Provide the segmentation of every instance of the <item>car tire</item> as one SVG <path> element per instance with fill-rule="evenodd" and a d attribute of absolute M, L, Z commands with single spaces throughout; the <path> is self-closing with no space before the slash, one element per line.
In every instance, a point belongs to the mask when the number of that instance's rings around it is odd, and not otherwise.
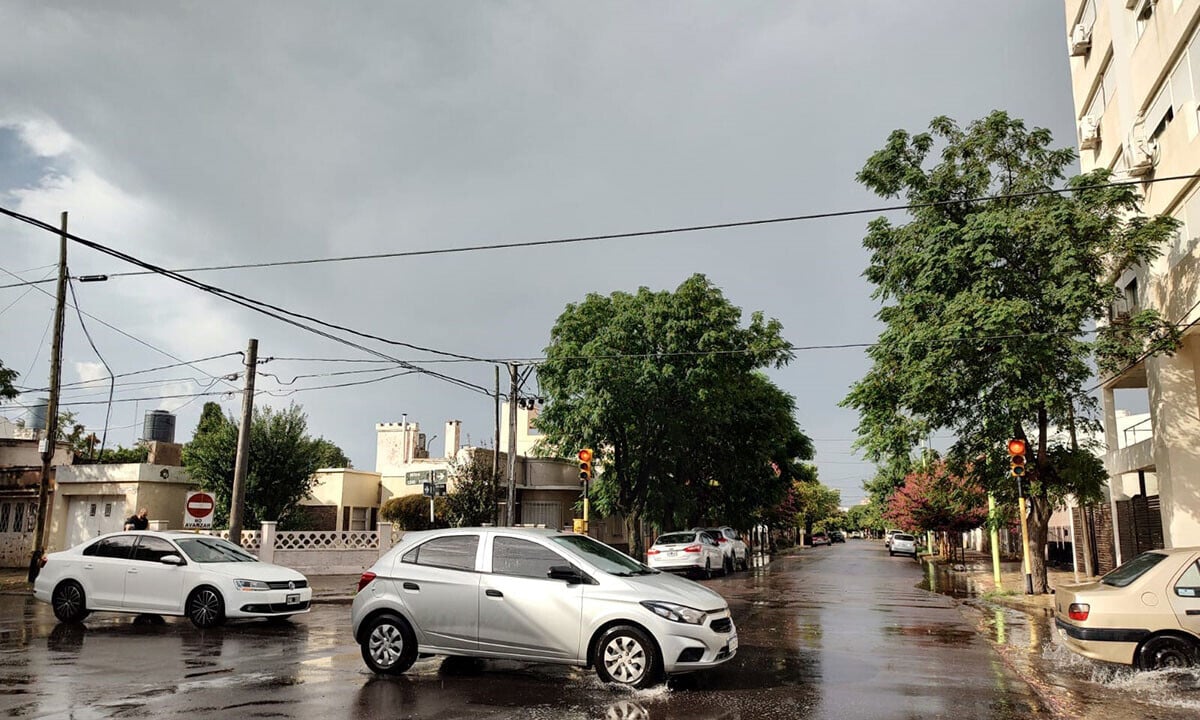
<path fill-rule="evenodd" d="M 711 559 L 706 559 L 704 568 L 702 574 L 703 579 L 708 580 L 713 578 L 713 572 L 711 566 Z"/>
<path fill-rule="evenodd" d="M 201 586 L 192 591 L 185 605 L 185 612 L 195 627 L 202 629 L 207 629 L 221 625 L 225 620 L 225 607 L 223 599 L 219 591 L 209 586 Z"/>
<path fill-rule="evenodd" d="M 1196 665 L 1198 660 L 1197 647 L 1195 643 L 1181 637 L 1169 635 L 1159 635 L 1148 640 L 1138 649 L 1136 656 L 1138 669 L 1149 671 L 1171 668 L 1190 667 Z"/>
<path fill-rule="evenodd" d="M 726 576 L 736 571 L 736 562 L 732 554 L 723 564 L 723 572 L 722 574 Z"/>
<path fill-rule="evenodd" d="M 895 553 L 893 551 L 889 550 L 889 555 L 890 557 L 894 557 Z"/>
<path fill-rule="evenodd" d="M 65 623 L 78 623 L 85 619 L 91 612 L 86 608 L 86 595 L 81 585 L 74 580 L 68 580 L 61 583 L 54 589 L 51 600 L 54 613 L 58 620 Z"/>
<path fill-rule="evenodd" d="M 619 684 L 639 689 L 651 686 L 657 682 L 661 674 L 658 648 L 654 641 L 641 629 L 627 625 L 617 625 L 605 631 L 596 644 L 592 660 L 598 676 L 603 682 Z"/>
<path fill-rule="evenodd" d="M 360 644 L 361 654 L 365 663 L 374 673 L 384 675 L 399 675 L 408 670 L 418 657 L 418 650 L 415 634 L 410 625 L 404 618 L 391 614 L 384 614 L 373 618 L 362 632 Z"/>

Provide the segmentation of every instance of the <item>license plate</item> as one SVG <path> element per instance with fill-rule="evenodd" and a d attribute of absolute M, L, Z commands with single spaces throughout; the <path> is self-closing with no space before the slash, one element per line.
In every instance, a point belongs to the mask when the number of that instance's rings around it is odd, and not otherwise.
<path fill-rule="evenodd" d="M 677 552 L 675 551 L 669 551 L 665 554 L 669 557 L 673 557 L 677 556 Z"/>
<path fill-rule="evenodd" d="M 727 647 L 729 652 L 732 653 L 736 651 L 738 647 L 738 638 L 736 634 L 731 637 L 728 643 Z"/>
<path fill-rule="evenodd" d="M 294 593 L 286 595 L 286 604 L 298 604 L 300 601 L 300 593 Z"/>

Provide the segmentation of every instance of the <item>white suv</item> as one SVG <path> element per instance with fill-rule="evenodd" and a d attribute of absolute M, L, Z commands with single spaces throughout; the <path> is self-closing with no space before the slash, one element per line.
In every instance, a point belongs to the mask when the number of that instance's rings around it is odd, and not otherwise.
<path fill-rule="evenodd" d="M 601 680 L 641 688 L 657 683 L 664 674 L 702 670 L 720 665 L 735 656 L 739 639 L 724 597 L 697 583 L 649 568 L 609 546 L 583 535 L 541 529 L 492 527 L 409 532 L 362 577 L 352 607 L 352 629 L 365 663 L 375 673 L 394 675 L 405 672 L 421 654 L 498 658 L 594 667 Z"/>
<path fill-rule="evenodd" d="M 706 531 L 715 538 L 723 554 L 725 573 L 733 572 L 742 569 L 749 569 L 749 549 L 747 545 L 740 537 L 736 530 L 728 526 L 720 527 L 701 527 L 693 528 L 694 531 Z"/>

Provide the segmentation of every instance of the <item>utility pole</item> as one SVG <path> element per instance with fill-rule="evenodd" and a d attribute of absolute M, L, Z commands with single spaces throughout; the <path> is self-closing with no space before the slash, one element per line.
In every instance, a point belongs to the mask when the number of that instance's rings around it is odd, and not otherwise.
<path fill-rule="evenodd" d="M 507 485 L 506 526 L 512 527 L 515 523 L 515 475 L 517 442 L 516 438 L 517 420 L 518 364 L 514 363 L 508 363 L 510 376 L 509 425 L 507 469 Z"/>
<path fill-rule="evenodd" d="M 63 339 L 67 277 L 67 238 L 68 214 L 64 211 L 61 216 L 60 253 L 54 321 L 54 331 L 51 355 L 51 368 L 49 382 L 49 395 L 46 412 L 46 436 L 42 439 L 41 456 L 42 464 L 39 486 L 39 497 L 33 549 L 28 570 L 28 581 L 32 583 L 37 577 L 40 571 L 41 560 L 45 550 L 45 541 L 50 474 L 58 429 L 58 412 L 61 372 L 61 354 Z"/>
<path fill-rule="evenodd" d="M 491 498 L 492 514 L 498 525 L 499 520 L 495 511 L 496 507 L 495 502 L 498 489 L 497 485 L 499 474 L 499 449 L 501 432 L 500 419 L 500 367 L 494 365 L 495 375 L 495 391 L 494 398 L 495 432 L 493 448 L 492 471 L 492 491 Z"/>
<path fill-rule="evenodd" d="M 248 343 L 245 364 L 246 369 L 241 423 L 239 427 L 238 440 L 235 463 L 235 471 L 232 488 L 229 522 L 230 541 L 240 546 L 244 513 L 245 480 L 248 468 L 248 456 L 253 410 L 253 405 L 257 359 L 257 339 L 251 338 Z"/>

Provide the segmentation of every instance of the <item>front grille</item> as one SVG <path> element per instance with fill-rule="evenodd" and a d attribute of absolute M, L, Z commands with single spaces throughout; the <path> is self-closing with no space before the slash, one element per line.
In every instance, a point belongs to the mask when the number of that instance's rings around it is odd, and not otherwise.
<path fill-rule="evenodd" d="M 266 582 L 271 590 L 280 590 L 293 589 L 289 587 L 289 583 L 294 583 L 294 589 L 305 588 L 309 585 L 306 580 L 298 580 L 294 581 L 272 581 Z"/>
<path fill-rule="evenodd" d="M 716 632 L 723 633 L 731 632 L 733 626 L 731 618 L 720 618 L 713 621 L 710 625 L 711 629 Z"/>

